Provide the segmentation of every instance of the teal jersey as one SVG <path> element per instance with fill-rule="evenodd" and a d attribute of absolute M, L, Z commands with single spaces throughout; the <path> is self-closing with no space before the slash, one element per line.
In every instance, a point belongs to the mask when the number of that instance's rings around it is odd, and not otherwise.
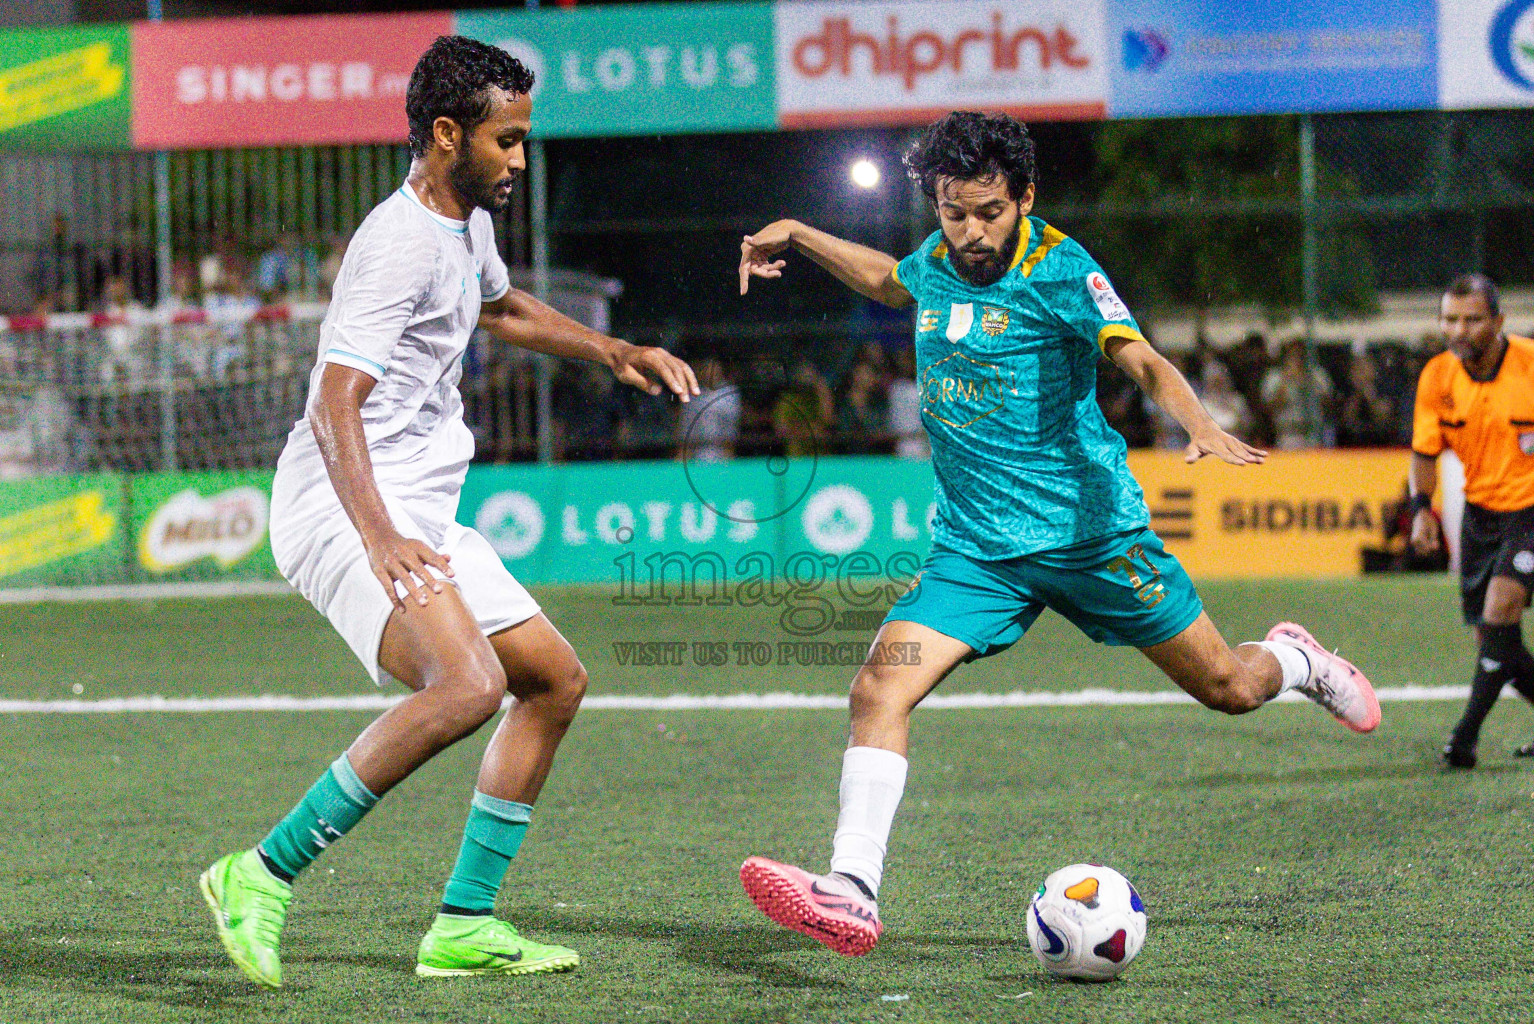
<path fill-rule="evenodd" d="M 1036 217 L 1028 217 L 1011 268 L 998 282 L 983 288 L 968 284 L 952 267 L 941 231 L 896 266 L 895 277 L 917 302 L 915 350 L 923 422 L 930 437 L 936 482 L 935 545 L 985 560 L 1001 560 L 1069 546 L 1148 525 L 1149 517 L 1142 490 L 1127 469 L 1125 440 L 1107 424 L 1095 399 L 1096 371 L 1102 345 L 1112 336 L 1142 338 L 1136 323 L 1099 266 L 1080 245 Z"/>

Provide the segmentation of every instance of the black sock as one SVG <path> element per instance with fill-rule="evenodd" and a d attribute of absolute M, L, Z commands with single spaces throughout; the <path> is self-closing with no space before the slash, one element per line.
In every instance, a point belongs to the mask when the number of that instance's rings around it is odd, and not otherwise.
<path fill-rule="evenodd" d="M 478 910 L 459 907 L 444 903 L 439 907 L 439 913 L 448 915 L 465 917 L 484 916 L 488 917 L 492 914 L 492 910 L 488 909 Z"/>
<path fill-rule="evenodd" d="M 1528 652 L 1523 648 L 1520 628 L 1516 625 L 1480 626 L 1481 638 L 1476 673 L 1472 682 L 1470 696 L 1460 722 L 1456 726 L 1450 740 L 1451 746 L 1468 751 L 1475 749 L 1481 727 L 1496 702 L 1504 684 L 1515 679 L 1516 666 L 1529 657 Z"/>
<path fill-rule="evenodd" d="M 260 859 L 269 872 L 279 879 L 291 885 L 294 881 L 295 876 L 283 870 L 258 846 L 256 851 Z"/>

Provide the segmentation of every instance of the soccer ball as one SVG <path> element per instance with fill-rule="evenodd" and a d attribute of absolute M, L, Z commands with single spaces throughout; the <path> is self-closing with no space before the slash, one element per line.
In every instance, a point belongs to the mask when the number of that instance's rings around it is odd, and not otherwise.
<path fill-rule="evenodd" d="M 1027 928 L 1030 945 L 1045 970 L 1057 976 L 1079 980 L 1106 981 L 1120 974 L 1134 959 L 1144 943 L 1147 920 L 1144 905 L 1135 889 L 1123 875 L 1110 868 L 1093 864 L 1074 864 L 1053 872 L 1039 888 L 1028 911 Z"/>

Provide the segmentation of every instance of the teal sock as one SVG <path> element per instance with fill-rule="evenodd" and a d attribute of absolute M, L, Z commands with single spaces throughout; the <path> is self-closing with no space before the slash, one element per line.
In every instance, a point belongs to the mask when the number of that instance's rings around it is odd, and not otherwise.
<path fill-rule="evenodd" d="M 473 797 L 457 861 L 445 889 L 442 913 L 486 915 L 492 913 L 497 895 L 511 860 L 516 854 L 528 828 L 532 809 L 530 805 L 492 797 L 476 790 Z"/>
<path fill-rule="evenodd" d="M 343 753 L 314 784 L 303 798 L 257 847 L 258 852 L 275 875 L 289 882 L 316 858 L 320 852 L 355 826 L 378 800 L 361 781 Z"/>

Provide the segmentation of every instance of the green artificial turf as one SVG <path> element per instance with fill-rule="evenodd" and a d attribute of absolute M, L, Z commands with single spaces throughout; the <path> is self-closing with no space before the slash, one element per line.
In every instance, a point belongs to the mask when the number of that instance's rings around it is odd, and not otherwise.
<path fill-rule="evenodd" d="M 357 712 L 0 716 L 0 750 L 9 780 L 0 797 L 0 1022 L 681 1021 L 1508 1021 L 1534 1018 L 1527 954 L 1534 923 L 1534 773 L 1507 753 L 1534 730 L 1534 715 L 1509 697 L 1490 720 L 1476 772 L 1444 774 L 1433 755 L 1459 708 L 1450 702 L 1391 702 L 1379 733 L 1356 738 L 1309 705 L 1284 704 L 1232 719 L 1191 706 L 930 710 L 917 713 L 910 784 L 894 830 L 881 908 L 888 930 L 872 956 L 847 961 L 762 919 L 740 893 L 735 868 L 752 852 L 822 867 L 828 851 L 845 717 L 840 711 L 589 711 L 577 721 L 544 794 L 498 910 L 534 937 L 575 946 L 585 959 L 577 974 L 556 977 L 426 981 L 411 974 L 415 946 L 434 909 L 455 851 L 484 734 L 463 742 L 414 775 L 300 881 L 284 942 L 287 988 L 258 993 L 226 962 L 196 888 L 196 873 L 221 853 L 255 842 L 371 717 Z M 0 608 L 0 699 L 112 696 L 371 692 L 371 686 L 321 619 L 292 599 Z M 1447 586 L 1419 581 L 1351 584 L 1205 585 L 1207 604 L 1232 637 L 1259 635 L 1274 618 L 1292 615 L 1363 663 L 1381 686 L 1465 683 L 1471 658 Z M 611 645 L 630 639 L 782 639 L 763 612 L 618 611 L 599 593 L 559 590 L 538 595 L 592 667 L 595 693 L 841 691 L 851 672 L 840 668 L 624 668 Z M 1027 950 L 1023 908 L 1045 873 L 1079 859 L 1119 867 L 1143 892 L 1151 919 L 1145 951 L 1119 982 L 1091 987 L 1048 980 Z M 1054 619 L 1009 654 L 962 670 L 946 686 L 954 691 L 1165 687 L 1132 653 L 1091 646 Z"/>

